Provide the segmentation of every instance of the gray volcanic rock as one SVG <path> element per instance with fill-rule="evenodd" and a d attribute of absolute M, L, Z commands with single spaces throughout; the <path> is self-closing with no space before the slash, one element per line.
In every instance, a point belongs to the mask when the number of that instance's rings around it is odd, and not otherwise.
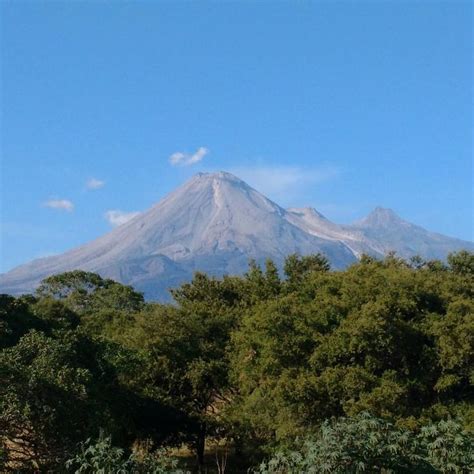
<path fill-rule="evenodd" d="M 325 239 L 342 242 L 358 257 L 365 253 L 377 257 L 382 257 L 383 253 L 374 248 L 361 232 L 346 226 L 336 224 L 330 221 L 316 210 L 312 208 L 290 208 L 286 216 L 287 220 L 302 229 L 311 234 Z"/>
<path fill-rule="evenodd" d="M 289 209 L 287 219 L 307 232 L 319 237 L 341 241 L 359 257 L 364 253 L 380 258 L 393 250 L 398 256 L 408 259 L 413 256 L 419 255 L 426 259 L 436 259 L 445 260 L 449 252 L 458 251 L 463 249 L 474 251 L 473 243 L 431 232 L 404 220 L 397 215 L 393 210 L 378 207 L 365 218 L 351 225 L 338 225 L 328 220 L 313 208 Z"/>
<path fill-rule="evenodd" d="M 348 227 L 354 232 L 358 232 L 364 236 L 365 241 L 369 242 L 373 249 L 383 254 L 393 251 L 403 258 L 409 258 L 415 255 L 419 255 L 426 259 L 436 259 L 445 260 L 450 252 L 464 250 L 474 251 L 473 243 L 431 232 L 421 227 L 406 221 L 399 217 L 393 210 L 378 207 L 365 218 Z"/>
<path fill-rule="evenodd" d="M 169 299 L 168 290 L 191 278 L 194 271 L 200 270 L 216 275 L 245 273 L 250 257 L 262 262 L 271 257 L 279 266 L 288 254 L 297 252 L 303 255 L 320 252 L 326 255 L 334 268 L 342 268 L 354 262 L 363 252 L 379 257 L 394 249 L 402 258 L 418 254 L 426 258 L 445 258 L 448 252 L 463 248 L 473 250 L 474 244 L 432 233 L 400 219 L 393 211 L 378 208 L 360 222 L 346 226 L 333 223 L 312 208 L 285 210 L 230 173 L 199 173 L 147 211 L 142 213 L 98 239 L 59 255 L 36 260 L 16 268 L 0 276 L 0 292 L 15 294 L 32 292 L 42 279 L 50 275 L 75 269 L 91 271 L 133 286 L 150 298 Z"/>

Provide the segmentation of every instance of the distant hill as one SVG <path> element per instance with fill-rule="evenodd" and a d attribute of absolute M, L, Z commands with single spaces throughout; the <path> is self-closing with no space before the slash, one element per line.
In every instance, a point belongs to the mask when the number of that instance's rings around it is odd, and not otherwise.
<path fill-rule="evenodd" d="M 199 173 L 148 210 L 96 240 L 59 255 L 38 259 L 0 275 L 0 292 L 15 294 L 31 292 L 43 278 L 49 275 L 75 269 L 93 271 L 126 284 L 130 284 L 152 299 L 163 299 L 168 297 L 168 289 L 190 278 L 195 270 L 201 270 L 215 275 L 243 273 L 247 268 L 249 259 L 253 258 L 260 262 L 270 257 L 279 265 L 287 254 L 298 252 L 302 255 L 319 252 L 325 254 L 334 268 L 343 268 L 355 261 L 363 252 L 379 257 L 392 250 L 405 259 L 417 254 L 425 258 L 445 259 L 449 252 L 463 249 L 474 250 L 473 243 L 433 233 L 401 219 L 392 210 L 377 208 L 364 219 L 352 225 L 337 225 L 311 208 L 285 210 L 233 175 L 225 172 L 212 173 Z"/>

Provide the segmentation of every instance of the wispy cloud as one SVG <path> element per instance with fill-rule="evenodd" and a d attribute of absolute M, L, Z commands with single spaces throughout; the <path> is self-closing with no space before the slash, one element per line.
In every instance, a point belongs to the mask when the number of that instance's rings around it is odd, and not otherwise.
<path fill-rule="evenodd" d="M 63 211 L 72 212 L 74 208 L 74 204 L 69 200 L 65 199 L 51 199 L 44 202 L 43 206 L 53 209 L 61 210 Z"/>
<path fill-rule="evenodd" d="M 107 221 L 114 227 L 116 227 L 125 223 L 140 214 L 140 212 L 127 212 L 119 210 L 108 210 L 104 215 Z"/>
<path fill-rule="evenodd" d="M 101 188 L 104 187 L 105 183 L 105 181 L 95 178 L 90 178 L 86 183 L 86 188 L 90 190 L 96 190 Z"/>
<path fill-rule="evenodd" d="M 199 147 L 196 152 L 192 154 L 181 152 L 175 152 L 169 157 L 169 161 L 172 166 L 189 166 L 197 163 L 201 161 L 209 152 L 208 148 L 204 147 Z"/>
<path fill-rule="evenodd" d="M 275 166 L 265 165 L 258 165 L 254 166 L 245 166 L 235 167 L 229 170 L 229 171 L 242 179 L 259 191 L 268 196 L 274 199 L 283 199 L 283 201 L 287 201 L 305 192 L 312 186 L 330 181 L 338 177 L 341 173 L 341 168 L 331 165 L 322 165 L 315 167 L 306 167 L 286 165 L 279 165 Z"/>

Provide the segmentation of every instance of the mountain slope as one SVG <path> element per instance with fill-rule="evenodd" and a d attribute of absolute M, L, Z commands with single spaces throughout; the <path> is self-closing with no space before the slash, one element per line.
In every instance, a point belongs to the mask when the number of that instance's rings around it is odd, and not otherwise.
<path fill-rule="evenodd" d="M 474 251 L 473 243 L 431 232 L 421 227 L 401 219 L 393 210 L 378 207 L 365 218 L 347 227 L 352 231 L 363 235 L 365 241 L 370 242 L 371 247 L 378 252 L 385 254 L 390 251 L 394 251 L 403 258 L 409 258 L 415 255 L 419 255 L 426 259 L 439 259 L 444 260 L 450 252 L 457 251 L 464 249 Z"/>
<path fill-rule="evenodd" d="M 355 229 L 351 229 L 350 227 L 336 224 L 330 221 L 316 210 L 312 208 L 292 208 L 288 210 L 286 217 L 288 221 L 299 227 L 309 233 L 316 236 L 327 239 L 342 242 L 358 257 L 365 253 L 378 257 L 382 257 L 384 252 L 380 252 L 371 245 L 371 242 L 366 239 L 363 233 Z"/>
<path fill-rule="evenodd" d="M 336 268 L 341 268 L 354 261 L 356 257 L 344 243 L 311 235 L 285 219 L 286 211 L 231 174 L 221 172 L 212 174 L 199 174 L 170 194 L 152 208 L 94 241 L 60 255 L 37 260 L 16 268 L 0 277 L 0 291 L 15 293 L 30 291 L 47 275 L 74 269 L 80 269 L 97 272 L 104 276 L 114 278 L 143 290 L 150 297 L 162 297 L 167 288 L 185 280 L 197 269 L 215 274 L 240 273 L 246 270 L 249 257 L 262 261 L 269 257 L 280 263 L 287 254 L 295 252 L 303 254 L 321 252 L 326 254 Z"/>
<path fill-rule="evenodd" d="M 148 298 L 167 298 L 167 290 L 190 278 L 195 270 L 200 270 L 216 275 L 241 273 L 247 270 L 249 257 L 261 262 L 270 257 L 280 266 L 286 255 L 297 252 L 303 255 L 318 252 L 325 254 L 335 268 L 342 268 L 352 263 L 364 252 L 379 257 L 393 250 L 406 259 L 417 254 L 425 258 L 445 258 L 449 252 L 462 249 L 474 250 L 474 244 L 433 233 L 403 220 L 390 210 L 378 208 L 364 219 L 352 225 L 339 225 L 332 222 L 312 208 L 285 210 L 230 173 L 200 173 L 160 201 L 156 205 L 98 239 L 59 255 L 32 261 L 0 276 L 0 292 L 16 294 L 30 292 L 48 275 L 75 269 L 92 271 L 131 285 L 144 292 Z"/>
<path fill-rule="evenodd" d="M 315 210 L 311 208 L 293 209 L 288 210 L 287 219 L 310 234 L 324 238 L 337 240 L 342 242 L 358 256 L 364 253 L 378 257 L 381 257 L 389 252 L 394 251 L 401 257 L 408 259 L 415 255 L 419 255 L 426 259 L 439 259 L 444 260 L 450 252 L 466 249 L 473 251 L 474 247 L 473 243 L 431 232 L 423 228 L 406 221 L 399 217 L 393 210 L 378 207 L 365 218 L 351 225 L 338 225 L 328 220 Z"/>

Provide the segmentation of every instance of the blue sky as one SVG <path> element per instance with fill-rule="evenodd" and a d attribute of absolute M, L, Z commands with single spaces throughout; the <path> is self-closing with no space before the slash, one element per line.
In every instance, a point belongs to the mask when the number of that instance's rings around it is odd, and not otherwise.
<path fill-rule="evenodd" d="M 38 256 L 60 252 L 101 235 L 129 213 L 144 210 L 197 171 L 231 170 L 283 206 L 313 206 L 337 222 L 347 223 L 362 217 L 377 205 L 392 208 L 403 217 L 434 231 L 466 239 L 473 239 L 472 96 L 472 7 L 469 1 L 302 2 L 5 2 L 1 2 L 1 229 L 1 272 Z"/>

